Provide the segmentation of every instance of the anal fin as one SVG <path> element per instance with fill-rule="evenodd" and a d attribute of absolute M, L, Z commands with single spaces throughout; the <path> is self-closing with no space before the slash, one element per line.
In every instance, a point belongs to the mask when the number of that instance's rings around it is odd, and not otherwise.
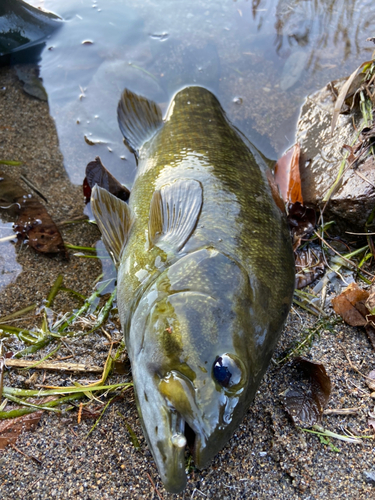
<path fill-rule="evenodd" d="M 192 234 L 197 224 L 201 210 L 203 201 L 203 190 L 202 185 L 198 181 L 190 179 L 179 179 L 170 184 L 163 185 L 159 190 L 155 191 L 151 200 L 149 222 L 149 241 L 150 247 L 157 246 L 167 252 L 178 252 L 185 244 Z"/>
<path fill-rule="evenodd" d="M 129 235 L 133 220 L 132 214 L 130 209 L 126 203 L 99 186 L 96 184 L 92 191 L 91 198 L 91 203 L 92 211 L 102 235 L 103 241 L 107 249 L 112 256 L 116 266 L 119 264 L 121 254 L 128 240 Z"/>

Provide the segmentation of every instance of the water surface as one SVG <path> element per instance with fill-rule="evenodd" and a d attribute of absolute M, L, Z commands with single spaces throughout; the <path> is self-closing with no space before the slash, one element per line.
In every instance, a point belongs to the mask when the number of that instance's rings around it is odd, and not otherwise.
<path fill-rule="evenodd" d="M 274 158 L 293 142 L 296 119 L 304 96 L 318 89 L 331 80 L 346 76 L 362 61 L 370 58 L 375 45 L 365 40 L 375 34 L 375 2 L 371 0 L 220 0 L 191 0 L 187 2 L 172 0 L 43 0 L 30 0 L 31 4 L 53 11 L 65 20 L 63 27 L 47 41 L 40 64 L 43 81 L 49 97 L 50 112 L 55 119 L 65 166 L 72 182 L 81 183 L 85 165 L 99 154 L 103 162 L 122 182 L 131 187 L 135 172 L 134 158 L 125 148 L 117 125 L 116 108 L 122 89 L 126 87 L 156 101 L 165 109 L 172 95 L 182 87 L 190 84 L 206 86 L 216 94 L 230 118 L 264 154 Z"/>

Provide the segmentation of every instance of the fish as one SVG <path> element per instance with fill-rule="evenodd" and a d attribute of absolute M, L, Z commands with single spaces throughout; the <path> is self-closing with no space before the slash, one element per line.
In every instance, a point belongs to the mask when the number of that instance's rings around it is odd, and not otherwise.
<path fill-rule="evenodd" d="M 124 89 L 118 107 L 118 122 L 128 148 L 136 155 L 138 166 L 136 177 L 127 204 L 96 184 L 91 192 L 91 207 L 103 240 L 117 267 L 117 305 L 131 366 L 137 407 L 143 431 L 166 490 L 173 493 L 181 492 L 186 487 L 185 448 L 189 447 L 196 468 L 206 468 L 215 456 L 227 443 L 247 412 L 269 363 L 291 305 L 294 286 L 294 258 L 284 210 L 270 179 L 270 170 L 258 152 L 230 122 L 216 97 L 206 87 L 188 86 L 177 92 L 171 101 L 164 119 L 158 104 Z"/>
<path fill-rule="evenodd" d="M 28 62 L 37 61 L 46 39 L 55 31 L 59 29 L 63 23 L 60 17 L 52 13 L 41 10 L 34 7 L 21 0 L 1 0 L 0 5 L 0 65 L 12 63 Z"/>

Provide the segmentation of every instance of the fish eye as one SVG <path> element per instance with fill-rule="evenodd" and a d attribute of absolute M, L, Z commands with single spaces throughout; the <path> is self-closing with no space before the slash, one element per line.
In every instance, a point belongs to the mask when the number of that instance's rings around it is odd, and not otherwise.
<path fill-rule="evenodd" d="M 243 385 L 244 377 L 245 373 L 244 368 L 242 363 L 237 356 L 229 354 L 224 354 L 217 357 L 214 363 L 213 368 L 213 374 L 215 379 L 223 388 L 228 389 L 236 389 Z"/>

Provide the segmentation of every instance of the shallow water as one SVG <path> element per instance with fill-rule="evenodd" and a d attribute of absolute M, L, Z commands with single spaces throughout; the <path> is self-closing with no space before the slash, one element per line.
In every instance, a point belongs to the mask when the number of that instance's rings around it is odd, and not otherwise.
<path fill-rule="evenodd" d="M 131 187 L 135 172 L 134 158 L 125 148 L 117 125 L 116 106 L 122 90 L 125 86 L 156 101 L 165 109 L 172 95 L 182 87 L 190 84 L 203 85 L 216 94 L 230 118 L 265 155 L 274 158 L 294 141 L 294 128 L 299 109 L 305 95 L 316 90 L 331 80 L 346 76 L 362 61 L 370 58 L 374 46 L 367 38 L 375 34 L 375 3 L 371 0 L 223 0 L 219 2 L 212 0 L 181 2 L 173 0 L 79 0 L 30 0 L 31 4 L 53 11 L 64 19 L 63 27 L 47 41 L 41 60 L 41 75 L 48 94 L 51 115 L 55 120 L 66 169 L 72 182 L 81 184 L 86 164 L 99 154 L 103 162 L 122 182 Z"/>
<path fill-rule="evenodd" d="M 62 27 L 47 40 L 41 55 L 40 74 L 47 92 L 50 114 L 54 118 L 65 168 L 72 183 L 81 185 L 87 163 L 99 155 L 106 166 L 119 180 L 130 188 L 136 172 L 134 157 L 124 146 L 117 122 L 117 104 L 124 87 L 154 100 L 165 110 L 173 94 L 186 85 L 203 85 L 215 93 L 232 122 L 268 157 L 275 159 L 294 141 L 295 127 L 300 107 L 306 95 L 324 86 L 327 82 L 350 74 L 361 62 L 370 58 L 375 46 L 365 40 L 375 34 L 375 3 L 371 0 L 220 0 L 191 0 L 187 2 L 171 0 L 30 0 L 30 4 L 56 13 L 63 19 Z M 0 261 L 0 288 L 9 283 L 22 271 L 11 242 L 4 242 L 1 248 L 3 257 Z"/>

